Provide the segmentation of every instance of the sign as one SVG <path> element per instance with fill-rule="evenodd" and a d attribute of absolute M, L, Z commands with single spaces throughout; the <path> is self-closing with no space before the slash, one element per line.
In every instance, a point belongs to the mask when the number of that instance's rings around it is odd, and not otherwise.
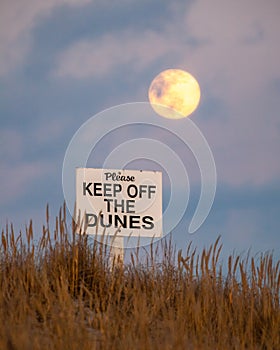
<path fill-rule="evenodd" d="M 118 234 L 118 236 L 157 237 L 162 237 L 162 173 L 157 171 L 121 170 L 86 168 L 76 168 L 76 215 L 78 215 L 84 231 L 88 234 L 95 234 L 100 235 L 104 234 L 113 236 Z"/>

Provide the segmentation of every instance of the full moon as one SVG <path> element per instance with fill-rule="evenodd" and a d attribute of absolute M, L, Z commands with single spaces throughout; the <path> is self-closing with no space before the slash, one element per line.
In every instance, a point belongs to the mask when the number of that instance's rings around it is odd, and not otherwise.
<path fill-rule="evenodd" d="M 156 113 L 166 118 L 173 119 L 180 119 L 189 116 L 198 106 L 200 99 L 200 88 L 198 82 L 192 75 L 185 71 L 177 69 L 168 69 L 156 76 L 152 82 L 149 89 L 149 100 L 153 109 L 154 109 Z"/>

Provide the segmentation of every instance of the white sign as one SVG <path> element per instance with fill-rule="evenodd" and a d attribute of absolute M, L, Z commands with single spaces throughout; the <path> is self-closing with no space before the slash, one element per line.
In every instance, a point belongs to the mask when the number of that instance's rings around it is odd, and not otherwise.
<path fill-rule="evenodd" d="M 100 235 L 104 234 L 114 236 L 117 232 L 118 236 L 157 237 L 162 237 L 162 173 L 155 171 L 121 170 L 86 168 L 76 168 L 76 213 L 80 215 L 80 219 L 87 234 L 96 234 Z"/>

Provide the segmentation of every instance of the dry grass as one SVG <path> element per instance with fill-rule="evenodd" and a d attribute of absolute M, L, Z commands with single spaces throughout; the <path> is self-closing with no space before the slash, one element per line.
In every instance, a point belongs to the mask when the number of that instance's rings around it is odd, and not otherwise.
<path fill-rule="evenodd" d="M 218 262 L 221 246 L 218 239 L 214 245 L 200 253 L 189 246 L 186 252 L 175 254 L 169 242 L 161 244 L 162 253 L 157 255 L 156 251 L 151 249 L 144 262 L 140 265 L 137 251 L 130 256 L 130 263 L 110 268 L 106 248 L 96 244 L 89 245 L 87 236 L 83 235 L 69 237 L 66 227 L 64 207 L 57 219 L 55 231 L 51 234 L 49 228 L 49 217 L 47 209 L 47 225 L 43 229 L 43 234 L 39 244 L 35 245 L 33 237 L 32 221 L 26 231 L 26 237 L 16 237 L 12 227 L 2 231 L 0 250 L 0 349 L 142 349 L 280 349 L 280 310 L 279 306 L 280 276 L 280 261 L 275 262 L 270 254 L 261 255 L 257 259 L 229 256 L 227 266 L 221 267 Z"/>

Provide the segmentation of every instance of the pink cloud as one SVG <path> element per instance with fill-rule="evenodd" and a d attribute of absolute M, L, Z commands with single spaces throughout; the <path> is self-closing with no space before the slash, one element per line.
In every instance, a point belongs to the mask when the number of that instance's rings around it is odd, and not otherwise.
<path fill-rule="evenodd" d="M 13 165 L 1 164 L 0 183 L 0 194 L 1 192 L 0 201 L 0 205 L 4 206 L 18 199 L 29 191 L 33 181 L 35 181 L 42 177 L 46 178 L 53 170 L 53 165 L 46 162 L 26 162 Z"/>
<path fill-rule="evenodd" d="M 38 22 L 40 20 L 51 13 L 54 8 L 62 5 L 81 6 L 90 2 L 90 0 L 12 0 L 8 1 L 2 1 L 0 7 L 0 76 L 8 73 L 12 69 L 22 62 L 29 48 L 31 41 L 31 33 Z"/>
<path fill-rule="evenodd" d="M 75 43 L 66 50 L 58 57 L 57 66 L 53 73 L 60 77 L 70 77 L 78 79 L 82 79 L 97 76 L 101 77 L 109 75 L 112 71 L 123 65 L 127 65 L 131 68 L 137 70 L 141 70 L 146 68 L 157 59 L 168 52 L 173 45 L 167 44 L 167 38 L 157 33 L 151 31 L 147 31 L 136 33 L 127 30 L 119 33 L 107 34 L 95 40 L 81 40 Z"/>

